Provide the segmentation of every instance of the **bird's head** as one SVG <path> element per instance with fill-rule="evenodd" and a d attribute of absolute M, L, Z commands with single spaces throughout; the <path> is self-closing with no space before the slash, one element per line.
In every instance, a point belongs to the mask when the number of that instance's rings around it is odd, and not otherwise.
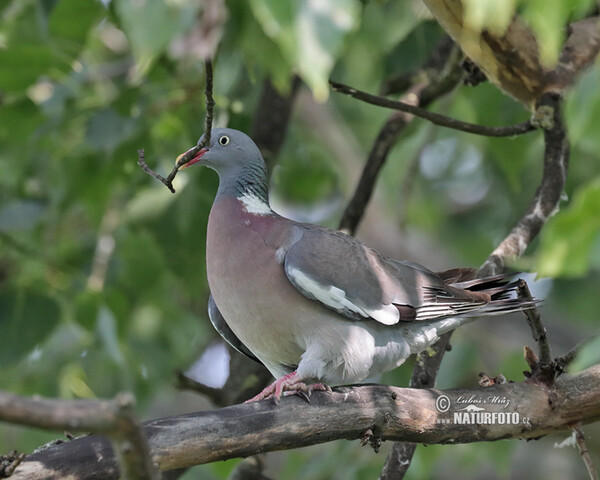
<path fill-rule="evenodd" d="M 197 146 L 193 147 L 189 150 L 177 157 L 177 162 L 182 156 L 192 152 L 193 156 L 189 161 L 180 167 L 180 169 L 186 168 L 196 164 L 207 166 L 215 170 L 220 174 L 237 170 L 242 169 L 250 163 L 256 162 L 260 163 L 264 162 L 261 154 L 258 148 L 250 138 L 242 132 L 233 129 L 223 128 L 216 128 L 211 130 L 211 136 L 209 144 L 203 148 L 199 147 L 203 144 L 204 134 L 199 140 Z"/>

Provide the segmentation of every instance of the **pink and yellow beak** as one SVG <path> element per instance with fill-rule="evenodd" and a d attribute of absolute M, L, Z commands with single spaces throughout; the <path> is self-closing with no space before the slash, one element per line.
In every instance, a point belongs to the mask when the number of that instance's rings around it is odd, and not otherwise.
<path fill-rule="evenodd" d="M 190 149 L 177 157 L 176 161 L 176 165 L 178 165 L 178 170 L 184 169 L 200 161 L 203 155 L 208 152 L 207 148 L 200 149 L 196 146 Z M 180 165 L 180 161 L 185 158 L 189 159 L 184 163 Z"/>

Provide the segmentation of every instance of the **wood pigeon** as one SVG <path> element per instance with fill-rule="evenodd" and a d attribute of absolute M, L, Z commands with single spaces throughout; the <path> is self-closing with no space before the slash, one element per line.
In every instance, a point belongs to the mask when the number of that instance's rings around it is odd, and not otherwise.
<path fill-rule="evenodd" d="M 479 316 L 499 314 L 531 308 L 534 304 L 514 297 L 517 282 L 510 282 L 504 275 L 475 279 L 475 269 L 454 269 L 447 272 L 435 273 L 416 263 L 387 258 L 355 238 L 337 230 L 293 221 L 274 212 L 269 205 L 267 169 L 259 149 L 246 134 L 232 129 L 212 129 L 210 143 L 206 148 L 193 147 L 195 155 L 184 167 L 199 164 L 215 169 L 219 176 L 219 187 L 209 216 L 207 236 L 207 276 L 212 295 L 209 304 L 209 315 L 218 332 L 236 349 L 265 365 L 277 380 L 250 401 L 273 397 L 277 402 L 284 391 L 308 394 L 313 390 L 325 390 L 330 385 L 358 383 L 399 366 L 411 355 L 422 351 L 437 341 L 439 336 Z"/>

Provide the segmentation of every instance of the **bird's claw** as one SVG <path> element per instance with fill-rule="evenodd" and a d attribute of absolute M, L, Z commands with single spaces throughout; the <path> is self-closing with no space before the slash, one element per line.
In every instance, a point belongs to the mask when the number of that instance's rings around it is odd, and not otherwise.
<path fill-rule="evenodd" d="M 299 379 L 295 371 L 278 379 L 253 398 L 249 399 L 244 403 L 259 401 L 265 399 L 272 398 L 276 404 L 279 403 L 281 396 L 286 393 L 291 395 L 294 394 L 299 396 L 310 403 L 310 398 L 313 391 L 324 391 L 331 394 L 333 389 L 322 383 L 316 383 L 308 385 Z"/>

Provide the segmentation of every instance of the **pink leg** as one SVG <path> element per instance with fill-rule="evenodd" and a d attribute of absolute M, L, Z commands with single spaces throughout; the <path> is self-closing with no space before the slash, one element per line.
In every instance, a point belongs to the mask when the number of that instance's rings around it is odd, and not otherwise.
<path fill-rule="evenodd" d="M 273 398 L 277 404 L 284 392 L 291 392 L 302 395 L 302 394 L 310 396 L 310 393 L 315 390 L 331 392 L 331 389 L 327 386 L 321 383 L 314 384 L 308 386 L 303 382 L 301 378 L 297 378 L 297 372 L 294 371 L 278 379 L 253 398 L 249 399 L 245 403 L 257 401 L 269 398 Z"/>

